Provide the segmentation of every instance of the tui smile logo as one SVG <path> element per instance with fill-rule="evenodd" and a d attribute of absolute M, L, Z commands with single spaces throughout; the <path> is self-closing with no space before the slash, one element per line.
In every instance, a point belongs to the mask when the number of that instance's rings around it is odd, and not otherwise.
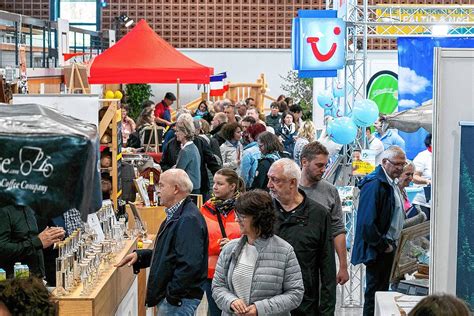
<path fill-rule="evenodd" d="M 292 40 L 292 46 L 293 68 L 298 71 L 298 75 L 303 78 L 320 77 L 337 77 L 337 69 L 341 69 L 345 67 L 346 24 L 344 20 L 337 17 L 337 11 L 333 10 L 298 10 L 298 17 L 293 19 Z"/>
<path fill-rule="evenodd" d="M 320 52 L 319 48 L 318 47 L 318 43 L 321 39 L 318 37 L 308 37 L 307 39 L 307 43 L 311 45 L 311 49 L 315 58 L 319 61 L 321 62 L 325 62 L 331 59 L 334 55 L 337 49 L 338 45 L 336 42 L 332 43 L 332 44 L 328 52 L 324 54 Z M 335 26 L 333 30 L 333 34 L 337 36 L 341 34 L 341 30 L 339 26 Z"/>

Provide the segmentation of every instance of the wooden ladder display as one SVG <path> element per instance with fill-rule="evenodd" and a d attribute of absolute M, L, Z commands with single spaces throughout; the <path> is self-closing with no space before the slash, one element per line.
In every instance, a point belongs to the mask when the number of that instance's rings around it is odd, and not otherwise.
<path fill-rule="evenodd" d="M 100 146 L 107 146 L 111 152 L 112 164 L 110 168 L 101 168 L 101 172 L 108 172 L 112 179 L 112 191 L 111 198 L 115 210 L 117 210 L 118 204 L 118 200 L 122 194 L 121 182 L 120 178 L 121 174 L 121 162 L 122 156 L 121 149 L 122 145 L 121 126 L 121 117 L 120 100 L 114 99 L 100 99 L 101 107 L 99 108 L 107 108 L 107 110 L 99 124 L 99 139 L 101 139 L 109 128 L 111 129 L 111 143 L 101 143 Z"/>

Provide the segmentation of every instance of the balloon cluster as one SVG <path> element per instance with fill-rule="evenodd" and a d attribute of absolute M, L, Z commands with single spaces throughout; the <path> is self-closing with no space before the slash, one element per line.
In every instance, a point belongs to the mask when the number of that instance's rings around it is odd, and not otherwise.
<path fill-rule="evenodd" d="M 327 133 L 334 142 L 343 145 L 351 143 L 356 139 L 358 127 L 363 128 L 371 126 L 377 119 L 379 115 L 379 110 L 377 105 L 374 101 L 367 99 L 359 100 L 355 101 L 350 116 L 343 116 L 339 108 L 335 103 L 335 99 L 343 97 L 345 93 L 344 88 L 339 82 L 333 85 L 332 90 L 323 90 L 317 97 L 317 101 L 320 107 L 325 110 L 325 114 L 334 117 L 334 119 L 329 121 L 327 128 Z"/>
<path fill-rule="evenodd" d="M 121 100 L 123 96 L 122 92 L 118 90 L 114 92 L 111 90 L 107 90 L 104 95 L 104 98 L 107 99 L 117 99 Z"/>

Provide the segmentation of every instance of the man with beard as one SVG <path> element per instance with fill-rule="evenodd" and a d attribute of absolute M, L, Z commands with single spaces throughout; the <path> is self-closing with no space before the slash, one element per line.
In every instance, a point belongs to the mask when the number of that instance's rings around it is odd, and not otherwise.
<path fill-rule="evenodd" d="M 334 247 L 339 259 L 339 270 L 337 274 L 337 283 L 343 285 L 349 280 L 347 265 L 346 234 L 342 210 L 342 206 L 338 192 L 335 186 L 330 183 L 326 180 L 322 178 L 328 164 L 329 154 L 328 150 L 320 143 L 315 141 L 306 145 L 301 152 L 301 158 L 302 174 L 300 188 L 306 193 L 307 197 L 323 205 L 331 216 L 332 228 L 332 234 L 334 241 Z"/>
<path fill-rule="evenodd" d="M 302 272 L 305 291 L 303 301 L 299 307 L 291 312 L 292 315 L 334 315 L 336 299 L 336 285 L 335 260 L 331 227 L 331 218 L 323 206 L 308 198 L 304 192 L 298 188 L 301 176 L 301 172 L 297 164 L 292 159 L 284 158 L 274 162 L 268 171 L 268 188 L 273 198 L 277 220 L 275 224 L 275 234 L 284 239 L 293 246 Z"/>

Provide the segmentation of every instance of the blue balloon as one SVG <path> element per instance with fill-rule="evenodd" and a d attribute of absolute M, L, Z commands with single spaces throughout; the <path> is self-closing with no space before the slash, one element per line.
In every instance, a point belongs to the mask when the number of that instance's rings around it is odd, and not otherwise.
<path fill-rule="evenodd" d="M 352 118 L 355 124 L 360 127 L 367 127 L 373 125 L 377 119 L 379 115 L 379 110 L 377 104 L 373 101 L 368 99 L 359 100 L 355 101 L 352 110 Z"/>
<path fill-rule="evenodd" d="M 357 135 L 358 128 L 357 127 L 351 118 L 347 117 L 341 117 L 339 118 L 335 118 L 331 125 L 330 132 L 330 138 L 336 143 L 344 145 L 347 144 L 352 143 L 355 139 Z"/>
<path fill-rule="evenodd" d="M 331 91 L 327 90 L 323 90 L 317 97 L 317 101 L 321 108 L 325 109 L 329 109 L 333 107 L 334 103 L 334 98 Z"/>

